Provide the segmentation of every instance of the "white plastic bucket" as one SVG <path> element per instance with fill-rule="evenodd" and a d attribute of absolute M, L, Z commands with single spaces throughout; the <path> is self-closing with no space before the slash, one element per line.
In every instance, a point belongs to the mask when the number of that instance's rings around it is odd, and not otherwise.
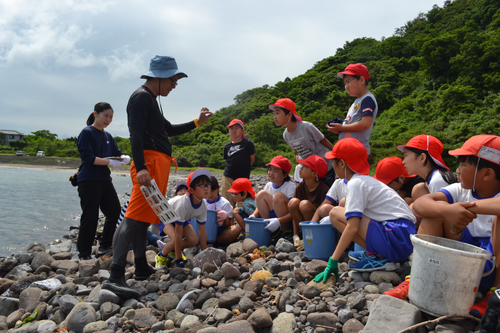
<path fill-rule="evenodd" d="M 410 235 L 414 247 L 409 290 L 409 298 L 412 304 L 416 305 L 420 310 L 435 316 L 458 314 L 465 315 L 469 313 L 469 309 L 473 305 L 481 278 L 492 273 L 494 266 L 491 271 L 482 274 L 487 260 L 494 260 L 492 254 L 487 251 L 475 246 L 461 242 L 439 237 L 426 235 Z"/>

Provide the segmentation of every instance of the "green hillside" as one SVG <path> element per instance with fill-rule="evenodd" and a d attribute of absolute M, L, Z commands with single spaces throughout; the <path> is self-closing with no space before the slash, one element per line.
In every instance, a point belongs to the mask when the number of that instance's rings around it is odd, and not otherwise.
<path fill-rule="evenodd" d="M 235 97 L 234 104 L 221 109 L 200 129 L 172 139 L 175 157 L 183 157 L 196 166 L 202 157 L 210 167 L 223 168 L 225 163 L 222 157 L 223 147 L 229 140 L 226 126 L 234 117 L 245 121 L 247 136 L 256 144 L 256 166 L 262 166 L 278 154 L 285 155 L 294 163 L 294 153 L 282 139 L 283 128 L 276 128 L 271 113 L 267 106 L 279 98 L 288 97 L 295 101 L 299 115 L 316 125 L 333 144 L 337 139 L 337 135 L 327 132 L 325 127 L 326 121 L 336 116 L 344 117 L 353 100 L 345 91 L 342 80 L 337 77 L 336 73 L 343 70 L 348 64 L 362 62 L 370 71 L 369 89 L 376 96 L 379 106 L 379 112 L 371 137 L 372 169 L 381 158 L 399 154 L 395 145 L 406 143 L 413 135 L 428 134 L 436 136 L 443 142 L 446 150 L 456 148 L 471 136 L 484 133 L 500 135 L 500 2 L 492 0 L 456 0 L 444 2 L 443 7 L 435 6 L 427 13 L 418 15 L 415 19 L 396 29 L 394 35 L 379 41 L 371 38 L 359 38 L 347 43 L 332 56 L 321 60 L 304 74 L 294 78 L 286 78 L 272 86 L 266 85 L 248 90 Z M 454 159 L 444 155 L 450 165 L 456 165 Z"/>

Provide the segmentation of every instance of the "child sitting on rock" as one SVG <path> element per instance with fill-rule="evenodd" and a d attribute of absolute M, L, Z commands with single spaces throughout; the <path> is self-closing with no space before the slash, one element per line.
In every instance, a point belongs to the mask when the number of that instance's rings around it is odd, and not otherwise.
<path fill-rule="evenodd" d="M 232 223 L 233 213 L 233 208 L 230 202 L 219 194 L 219 184 L 217 179 L 213 176 L 210 179 L 210 183 L 211 189 L 209 197 L 205 199 L 208 209 L 217 211 L 217 221 L 218 225 L 217 238 L 217 243 L 224 244 L 228 244 L 234 242 L 238 237 L 241 232 L 241 227 L 237 224 Z"/>
<path fill-rule="evenodd" d="M 425 181 L 420 176 L 416 175 L 409 175 L 406 170 L 401 158 L 395 156 L 382 159 L 377 165 L 374 178 L 385 184 L 397 192 L 405 201 L 409 205 L 413 203 L 412 193 L 414 186 Z"/>
<path fill-rule="evenodd" d="M 283 238 L 292 239 L 292 230 L 290 230 L 290 223 L 292 219 L 288 209 L 288 205 L 289 201 L 293 196 L 295 192 L 296 186 L 291 180 L 289 174 L 291 170 L 292 166 L 289 160 L 282 156 L 275 156 L 268 165 L 268 177 L 270 181 L 266 184 L 263 190 L 256 194 L 256 200 L 257 208 L 250 217 L 260 217 L 266 219 L 268 225 L 264 228 L 271 231 L 271 243 L 276 243 L 279 238 Z"/>
<path fill-rule="evenodd" d="M 236 203 L 241 203 L 241 208 L 237 207 L 233 209 L 233 216 L 234 220 L 238 223 L 242 230 L 245 230 L 245 224 L 244 219 L 252 215 L 256 208 L 255 192 L 249 179 L 245 178 L 237 178 L 233 183 L 231 187 L 227 192 L 231 194 L 232 197 Z"/>
<path fill-rule="evenodd" d="M 376 270 L 394 270 L 398 267 L 393 263 L 405 260 L 413 252 L 413 246 L 410 240 L 410 235 L 416 233 L 415 224 L 416 220 L 410 208 L 397 193 L 385 185 L 369 176 L 370 167 L 367 160 L 368 154 L 363 144 L 356 139 L 350 138 L 344 138 L 336 143 L 331 153 L 327 153 L 326 157 L 332 159 L 336 174 L 340 177 L 348 180 L 345 207 L 336 207 L 331 210 L 329 215 L 332 225 L 342 233 L 341 237 L 333 254 L 329 259 L 327 269 L 315 277 L 316 282 L 321 281 L 325 282 L 332 272 L 338 277 L 338 261 L 352 241 L 360 245 L 368 251 L 365 256 L 353 259 L 358 261 L 348 266 L 352 270 L 370 272 Z"/>
<path fill-rule="evenodd" d="M 500 282 L 500 230 L 498 223 L 500 212 L 500 137 L 492 135 L 477 135 L 467 140 L 461 148 L 449 151 L 450 155 L 458 157 L 459 165 L 457 172 L 459 176 L 460 182 L 444 187 L 440 191 L 421 197 L 414 202 L 414 210 L 423 217 L 417 234 L 437 236 L 459 241 L 479 247 L 488 251 L 496 257 L 496 262 L 486 261 L 485 272 L 491 270 L 492 266 L 496 268 L 491 275 L 483 277 L 479 286 L 479 291 L 486 295 L 483 301 L 471 307 L 471 314 L 480 317 L 484 314 L 487 305 L 488 299 Z"/>
<path fill-rule="evenodd" d="M 327 185 L 319 180 L 325 176 L 328 170 L 328 166 L 324 159 L 317 155 L 311 155 L 303 160 L 298 159 L 297 162 L 302 165 L 299 172 L 300 176 L 303 180 L 296 188 L 293 198 L 289 201 L 288 208 L 293 220 L 293 242 L 295 247 L 300 247 L 300 227 L 299 223 L 303 221 L 310 221 L 319 206 L 324 200 L 329 189 Z"/>
<path fill-rule="evenodd" d="M 184 267 L 187 262 L 185 258 L 182 254 L 182 249 L 192 247 L 197 245 L 199 240 L 202 251 L 207 248 L 206 242 L 207 238 L 205 227 L 205 223 L 207 218 L 207 207 L 206 203 L 203 199 L 208 198 L 210 191 L 210 171 L 204 168 L 200 168 L 190 174 L 187 179 L 188 195 L 177 196 L 169 200 L 168 202 L 179 216 L 179 220 L 165 226 L 161 229 L 170 237 L 171 241 L 167 243 L 156 257 L 156 268 L 160 268 L 167 267 L 167 256 L 170 252 L 175 250 L 175 261 L 177 267 Z M 198 237 L 189 219 L 196 218 L 198 223 L 200 237 Z"/>
<path fill-rule="evenodd" d="M 311 221 L 319 221 L 320 224 L 326 223 L 330 223 L 329 212 L 336 206 L 345 207 L 345 199 L 347 191 L 347 179 L 338 178 L 334 183 L 327 192 L 325 200 L 323 202 L 313 215 Z"/>

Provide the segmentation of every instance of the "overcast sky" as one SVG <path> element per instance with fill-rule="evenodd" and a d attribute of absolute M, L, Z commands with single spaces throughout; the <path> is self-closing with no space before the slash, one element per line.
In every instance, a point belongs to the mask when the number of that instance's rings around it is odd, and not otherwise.
<path fill-rule="evenodd" d="M 38 130 L 46 129 L 62 138 L 78 136 L 95 104 L 100 101 L 109 102 L 115 110 L 114 122 L 106 129 L 114 135 L 128 137 L 126 106 L 131 93 L 145 81 L 138 78 L 148 70 L 150 59 L 155 55 L 170 55 L 176 58 L 180 70 L 188 74 L 189 78 L 180 80 L 178 86 L 162 103 L 166 118 L 175 123 L 188 121 L 198 116 L 200 108 L 205 106 L 214 111 L 232 104 L 235 96 L 246 90 L 267 84 L 272 86 L 288 77 L 292 78 L 304 73 L 320 60 L 335 54 L 337 48 L 358 37 L 371 37 L 379 40 L 392 35 L 396 29 L 423 12 L 430 10 L 435 3 L 442 7 L 443 0 L 367 0 L 345 1 L 321 0 L 306 1 L 288 0 L 225 1 L 189 0 L 181 1 L 159 0 L 140 1 L 136 0 L 109 1 L 103 0 L 0 0 L 0 129 L 16 130 L 25 134 Z"/>

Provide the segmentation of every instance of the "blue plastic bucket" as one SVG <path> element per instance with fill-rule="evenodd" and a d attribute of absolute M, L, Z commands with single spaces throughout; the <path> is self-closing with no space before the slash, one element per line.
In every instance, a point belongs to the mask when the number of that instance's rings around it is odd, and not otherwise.
<path fill-rule="evenodd" d="M 307 221 L 299 223 L 302 229 L 304 244 L 305 256 L 310 260 L 314 259 L 327 260 L 330 258 L 335 250 L 337 243 L 337 237 L 335 228 L 330 224 L 319 224 L 316 222 Z"/>
<path fill-rule="evenodd" d="M 259 247 L 262 246 L 269 246 L 271 234 L 271 232 L 265 228 L 269 222 L 265 222 L 263 218 L 255 218 L 251 219 L 245 218 L 245 237 L 253 240 L 257 243 Z"/>
<path fill-rule="evenodd" d="M 208 209 L 207 212 L 207 220 L 205 224 L 205 227 L 207 235 L 207 242 L 210 243 L 215 243 L 217 238 L 218 229 L 217 218 L 217 212 L 214 210 Z M 195 231 L 199 238 L 199 231 L 198 224 L 196 218 L 192 218 L 194 219 L 191 219 L 191 223 Z"/>

